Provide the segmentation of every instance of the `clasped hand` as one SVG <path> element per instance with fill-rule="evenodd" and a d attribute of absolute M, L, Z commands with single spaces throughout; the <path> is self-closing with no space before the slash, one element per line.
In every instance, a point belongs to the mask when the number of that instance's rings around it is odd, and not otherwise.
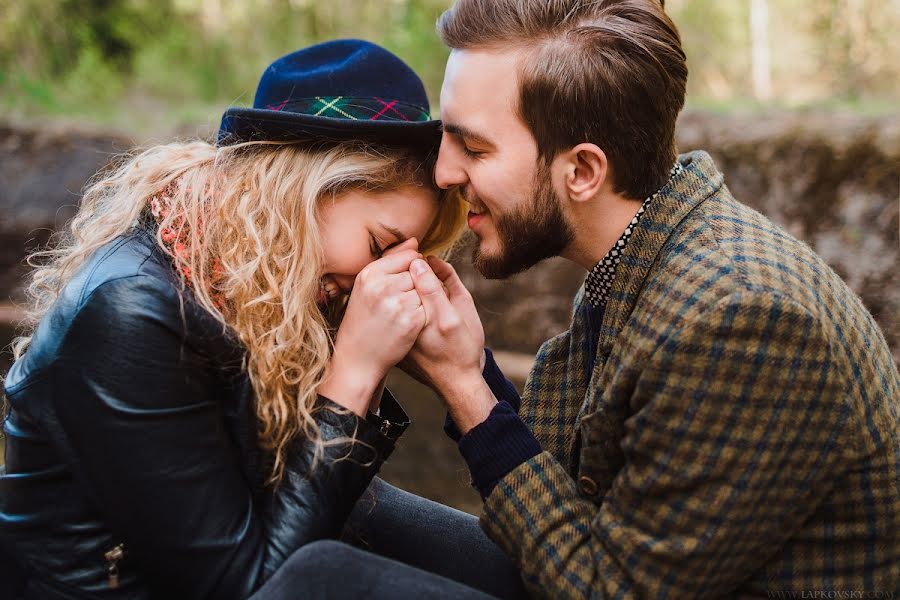
<path fill-rule="evenodd" d="M 484 332 L 471 296 L 451 265 L 435 257 L 424 259 L 418 252 L 416 239 L 409 239 L 367 266 L 357 276 L 347 308 L 335 340 L 335 348 L 328 377 L 319 392 L 361 415 L 373 408 L 371 400 L 377 403 L 383 381 L 389 369 L 402 361 L 401 368 L 430 386 L 444 399 L 453 414 L 455 410 L 454 404 L 466 403 L 471 395 L 483 395 L 486 386 L 481 375 L 484 353 Z M 485 403 L 495 402 L 491 396 Z"/>

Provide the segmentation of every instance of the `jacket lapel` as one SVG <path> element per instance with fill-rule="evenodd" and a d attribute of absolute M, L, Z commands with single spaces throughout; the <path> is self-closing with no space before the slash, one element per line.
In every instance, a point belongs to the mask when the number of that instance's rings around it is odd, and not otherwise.
<path fill-rule="evenodd" d="M 625 249 L 611 287 L 598 341 L 593 370 L 586 378 L 584 394 L 569 441 L 566 464 L 571 472 L 580 471 L 586 472 L 596 486 L 595 500 L 602 498 L 624 461 L 619 442 L 624 434 L 624 424 L 629 415 L 628 399 L 616 397 L 609 389 L 619 363 L 608 364 L 616 344 L 628 343 L 622 337 L 623 331 L 634 310 L 649 274 L 673 232 L 695 207 L 721 187 L 723 179 L 706 152 L 696 152 L 679 157 L 684 170 L 671 179 L 645 211 Z"/>
<path fill-rule="evenodd" d="M 520 415 L 532 431 L 544 450 L 549 452 L 564 465 L 572 466 L 569 450 L 575 432 L 575 424 L 588 382 L 585 328 L 581 307 L 585 299 L 583 286 L 575 298 L 573 319 L 569 330 L 547 341 L 541 346 L 524 388 Z"/>
<path fill-rule="evenodd" d="M 577 468 L 582 435 L 578 434 L 582 417 L 599 411 L 605 413 L 591 419 L 609 447 L 618 447 L 617 443 L 607 443 L 618 439 L 624 420 L 621 408 L 604 411 L 604 407 L 598 405 L 612 373 L 605 368 L 613 348 L 634 308 L 651 268 L 675 228 L 700 203 L 721 187 L 723 178 L 706 152 L 695 152 L 680 156 L 683 171 L 667 183 L 647 209 L 635 229 L 625 249 L 609 293 L 592 371 L 587 370 L 588 344 L 583 306 L 586 301 L 583 285 L 575 299 L 572 323 L 569 330 L 549 340 L 542 345 L 525 385 L 520 415 L 533 432 L 544 450 L 548 451 L 573 474 Z"/>
<path fill-rule="evenodd" d="M 636 227 L 624 251 L 611 287 L 598 341 L 594 367 L 587 389 L 587 396 L 582 407 L 582 415 L 596 406 L 598 398 L 606 388 L 611 372 L 605 368 L 613 348 L 617 342 L 621 342 L 621 334 L 636 305 L 651 269 L 673 232 L 689 213 L 723 185 L 723 176 L 716 168 L 710 156 L 706 152 L 698 151 L 681 155 L 679 159 L 684 169 L 661 189 L 657 197 L 650 204 Z"/>

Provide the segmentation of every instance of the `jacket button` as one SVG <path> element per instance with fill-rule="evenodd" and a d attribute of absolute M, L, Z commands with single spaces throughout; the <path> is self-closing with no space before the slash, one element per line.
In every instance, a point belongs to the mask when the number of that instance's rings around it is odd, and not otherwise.
<path fill-rule="evenodd" d="M 580 489 L 585 495 L 590 496 L 595 496 L 598 492 L 598 485 L 594 480 L 587 476 L 581 476 L 578 481 L 578 485 Z"/>

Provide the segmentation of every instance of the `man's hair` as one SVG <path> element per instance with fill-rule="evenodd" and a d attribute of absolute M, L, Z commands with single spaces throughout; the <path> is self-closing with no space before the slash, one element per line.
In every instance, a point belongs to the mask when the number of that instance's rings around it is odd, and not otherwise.
<path fill-rule="evenodd" d="M 638 200 L 651 194 L 665 182 L 676 157 L 674 134 L 677 117 L 684 104 L 687 75 L 686 60 L 677 28 L 664 11 L 662 0 L 459 0 L 438 19 L 438 30 L 445 44 L 453 49 L 518 47 L 526 52 L 519 77 L 518 113 L 536 139 L 540 158 L 548 163 L 560 152 L 585 142 L 597 144 L 609 157 L 616 192 Z"/>

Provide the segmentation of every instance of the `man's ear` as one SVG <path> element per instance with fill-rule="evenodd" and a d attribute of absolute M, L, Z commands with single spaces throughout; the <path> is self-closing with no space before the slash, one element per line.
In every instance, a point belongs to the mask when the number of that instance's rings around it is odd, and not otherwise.
<path fill-rule="evenodd" d="M 571 200 L 577 202 L 589 201 L 597 196 L 600 192 L 609 175 L 609 165 L 606 155 L 597 145 L 589 143 L 582 143 L 565 152 L 558 155 L 556 160 L 557 168 L 562 169 L 562 183 L 566 196 Z"/>

